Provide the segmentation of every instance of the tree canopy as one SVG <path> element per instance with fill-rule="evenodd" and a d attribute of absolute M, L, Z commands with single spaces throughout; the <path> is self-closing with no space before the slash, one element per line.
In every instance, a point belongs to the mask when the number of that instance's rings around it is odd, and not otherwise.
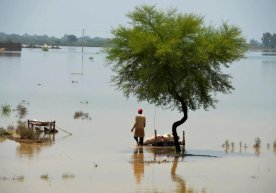
<path fill-rule="evenodd" d="M 114 47 L 106 48 L 107 59 L 110 63 L 115 74 L 112 79 L 115 84 L 127 97 L 133 95 L 137 97 L 139 101 L 146 101 L 155 105 L 178 110 L 184 113 L 184 117 L 177 125 L 173 125 L 173 131 L 178 126 L 186 121 L 187 117 L 187 108 L 194 110 L 201 108 L 215 107 L 215 96 L 216 92 L 229 93 L 233 88 L 230 81 L 230 75 L 223 73 L 222 68 L 224 67 L 228 68 L 231 63 L 242 58 L 246 47 L 246 42 L 241 34 L 241 30 L 237 27 L 223 23 L 220 27 L 208 26 L 204 24 L 204 18 L 198 15 L 178 13 L 176 9 L 166 10 L 168 11 L 159 10 L 154 6 L 143 5 L 137 7 L 126 16 L 130 19 L 129 26 L 119 26 L 112 31 L 114 37 L 112 41 Z"/>
<path fill-rule="evenodd" d="M 263 37 L 261 38 L 263 46 L 267 48 L 275 48 L 276 46 L 276 34 L 272 34 L 268 32 L 264 33 L 263 32 Z"/>
<path fill-rule="evenodd" d="M 69 42 L 76 42 L 77 41 L 77 37 L 74 35 L 68 35 L 67 38 Z"/>

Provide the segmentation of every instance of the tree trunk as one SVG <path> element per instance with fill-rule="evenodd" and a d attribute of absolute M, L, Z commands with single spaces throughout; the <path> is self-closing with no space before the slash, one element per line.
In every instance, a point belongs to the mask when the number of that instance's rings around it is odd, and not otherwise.
<path fill-rule="evenodd" d="M 175 147 L 177 153 L 180 153 L 181 151 L 180 145 L 179 142 L 179 138 L 177 134 L 177 127 L 183 124 L 188 118 L 188 110 L 187 106 L 182 98 L 179 95 L 179 99 L 182 106 L 182 110 L 184 115 L 182 119 L 173 123 L 172 127 L 172 131 L 174 139 Z"/>

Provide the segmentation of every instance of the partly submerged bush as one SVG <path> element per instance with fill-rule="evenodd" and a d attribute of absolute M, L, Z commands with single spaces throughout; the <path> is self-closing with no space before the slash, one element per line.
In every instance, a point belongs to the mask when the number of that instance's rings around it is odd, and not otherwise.
<path fill-rule="evenodd" d="M 15 125 L 8 125 L 7 128 L 8 131 L 13 132 L 16 130 L 14 126 Z"/>
<path fill-rule="evenodd" d="M 20 105 L 17 105 L 16 110 L 18 113 L 20 119 L 24 118 L 27 114 L 27 112 L 28 112 L 26 107 L 22 104 L 18 104 Z"/>
<path fill-rule="evenodd" d="M 34 128 L 29 128 L 25 126 L 25 125 L 21 123 L 22 124 L 19 124 L 16 130 L 16 132 L 20 137 L 20 139 L 24 139 L 39 140 L 40 138 L 41 132 L 39 132 L 33 129 Z"/>
<path fill-rule="evenodd" d="M 255 148 L 259 148 L 261 145 L 261 139 L 258 137 L 255 138 L 255 142 L 254 146 Z"/>
<path fill-rule="evenodd" d="M 41 179 L 46 180 L 50 179 L 49 178 L 48 174 L 42 174 L 41 177 Z"/>
<path fill-rule="evenodd" d="M 81 111 L 77 111 L 76 113 L 75 111 L 74 118 L 75 119 L 90 120 L 91 120 L 91 116 L 90 118 L 89 113 L 85 113 Z"/>
<path fill-rule="evenodd" d="M 0 127 L 0 136 L 8 136 L 12 135 L 12 131 L 7 129 L 5 129 L 2 127 Z"/>
<path fill-rule="evenodd" d="M 6 117 L 9 116 L 12 110 L 11 106 L 6 104 L 5 105 L 1 105 L 1 115 Z"/>
<path fill-rule="evenodd" d="M 63 173 L 62 178 L 65 179 L 71 179 L 75 178 L 75 175 L 72 173 L 65 172 L 67 173 Z"/>

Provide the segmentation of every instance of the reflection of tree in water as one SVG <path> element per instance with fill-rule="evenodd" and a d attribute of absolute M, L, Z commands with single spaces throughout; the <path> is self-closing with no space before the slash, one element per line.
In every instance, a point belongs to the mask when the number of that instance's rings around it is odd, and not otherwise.
<path fill-rule="evenodd" d="M 258 137 L 256 137 L 255 140 L 255 145 L 254 143 L 253 147 L 255 151 L 255 155 L 259 156 L 261 152 L 260 153 L 261 143 L 261 139 Z"/>
<path fill-rule="evenodd" d="M 151 147 L 150 146 L 146 148 L 146 151 L 152 154 L 153 154 L 153 162 L 160 163 L 160 159 L 158 162 L 158 159 L 159 157 L 164 158 L 162 157 L 167 157 L 175 155 L 175 147 L 173 146 L 169 147 L 171 146 L 165 147 L 153 147 L 155 146 Z"/>
<path fill-rule="evenodd" d="M 0 143 L 4 142 L 6 139 L 7 138 L 1 138 L 0 136 Z"/>
<path fill-rule="evenodd" d="M 193 189 L 194 188 L 189 188 L 186 186 L 186 182 L 185 181 L 181 176 L 176 174 L 177 165 L 179 160 L 179 156 L 176 155 L 174 158 L 173 164 L 171 170 L 171 177 L 172 181 L 177 183 L 177 185 L 176 192 L 179 193 L 193 193 L 198 192 Z M 201 193 L 206 193 L 206 191 L 207 190 L 203 189 L 202 188 Z"/>
<path fill-rule="evenodd" d="M 178 162 L 179 158 L 178 156 L 175 156 L 172 168 L 171 169 L 171 177 L 172 181 L 176 182 L 178 184 L 177 188 L 177 192 L 186 193 L 186 185 L 185 181 L 180 177 L 182 176 L 177 175 L 176 172 Z M 188 192 L 190 192 L 189 190 Z"/>
<path fill-rule="evenodd" d="M 37 143 L 33 144 L 25 143 L 20 143 L 20 145 L 16 147 L 16 152 L 19 157 L 27 157 L 32 158 L 40 153 L 43 148 L 51 146 L 55 140 L 55 134 L 47 134 L 43 137 L 47 140 L 47 143 Z"/>
<path fill-rule="evenodd" d="M 254 147 L 255 153 L 256 156 L 260 156 L 261 150 L 261 148 L 259 147 Z"/>
<path fill-rule="evenodd" d="M 32 144 L 20 143 L 19 147 L 18 145 L 16 149 L 17 155 L 19 155 L 21 157 L 26 156 L 30 158 L 31 158 L 40 153 L 41 149 L 41 145 L 39 144 Z"/>
<path fill-rule="evenodd" d="M 169 161 L 163 162 L 158 160 L 159 157 L 167 157 L 167 159 L 173 158 L 171 172 L 171 178 L 173 182 L 177 183 L 177 188 L 176 186 L 175 192 L 180 193 L 194 193 L 199 191 L 196 191 L 192 188 L 188 188 L 185 181 L 180 175 L 176 174 L 177 167 L 179 160 L 179 158 L 184 158 L 184 157 L 177 155 L 175 155 L 175 151 L 174 147 L 172 148 L 167 148 L 161 147 L 163 148 L 149 147 L 145 148 L 146 151 L 152 154 L 153 154 L 153 161 L 145 160 L 144 155 L 144 151 L 143 147 L 137 147 L 134 152 L 132 157 L 133 161 L 131 162 L 133 165 L 133 172 L 135 179 L 138 184 L 140 184 L 142 179 L 144 175 L 145 163 L 148 167 L 148 165 L 153 164 L 159 164 L 172 163 Z M 206 189 L 203 189 L 199 192 L 203 193 L 206 193 Z M 154 190 L 154 192 L 158 192 L 158 190 Z"/>

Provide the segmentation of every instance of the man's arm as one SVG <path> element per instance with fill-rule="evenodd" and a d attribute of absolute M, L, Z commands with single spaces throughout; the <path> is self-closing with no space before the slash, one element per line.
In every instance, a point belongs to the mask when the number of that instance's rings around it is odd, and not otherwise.
<path fill-rule="evenodd" d="M 135 127 L 136 127 L 137 117 L 135 117 L 135 122 L 133 128 L 132 127 L 131 131 L 132 133 Z"/>
<path fill-rule="evenodd" d="M 146 116 L 144 119 L 144 127 L 146 127 Z"/>

